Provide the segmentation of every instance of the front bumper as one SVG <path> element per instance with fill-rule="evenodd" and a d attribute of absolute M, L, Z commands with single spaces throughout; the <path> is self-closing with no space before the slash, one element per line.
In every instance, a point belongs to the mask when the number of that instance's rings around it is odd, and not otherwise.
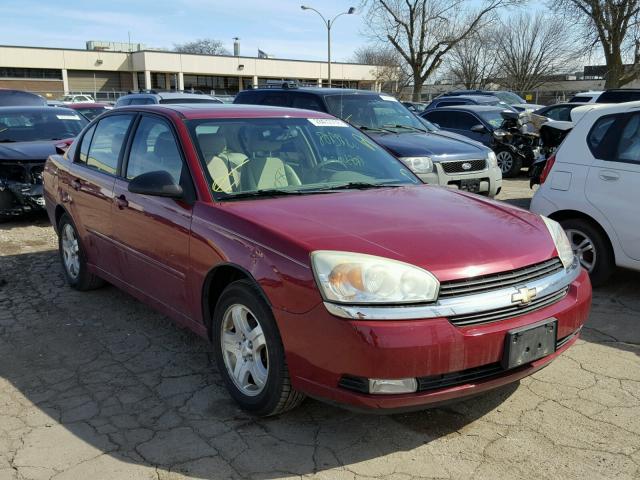
<path fill-rule="evenodd" d="M 280 310 L 274 312 L 282 335 L 293 386 L 308 395 L 354 408 L 388 411 L 415 409 L 477 394 L 515 381 L 543 367 L 574 343 L 589 313 L 591 302 L 591 291 L 588 275 L 583 270 L 570 285 L 566 295 L 558 302 L 527 314 L 495 322 L 458 328 L 445 317 L 413 320 L 348 320 L 331 315 L 322 304 L 306 314 L 294 314 Z M 554 353 L 517 369 L 500 372 L 480 380 L 407 394 L 374 395 L 357 392 L 338 386 L 344 376 L 394 379 L 414 377 L 423 378 L 462 372 L 499 363 L 502 358 L 506 333 L 510 330 L 535 323 L 552 317 L 558 320 L 557 333 L 558 339 L 566 339 Z"/>
<path fill-rule="evenodd" d="M 463 182 L 469 180 L 480 180 L 479 193 L 492 197 L 498 194 L 502 186 L 502 174 L 499 168 L 488 167 L 482 170 L 465 173 L 446 173 L 443 168 L 440 162 L 434 162 L 435 171 L 427 174 L 416 174 L 424 183 L 437 185 L 460 189 L 464 189 Z"/>

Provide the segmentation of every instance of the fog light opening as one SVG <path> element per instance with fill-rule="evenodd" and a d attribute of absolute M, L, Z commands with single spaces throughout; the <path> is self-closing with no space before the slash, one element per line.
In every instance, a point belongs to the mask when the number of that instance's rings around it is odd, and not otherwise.
<path fill-rule="evenodd" d="M 407 378 L 403 379 L 369 379 L 369 394 L 394 394 L 413 393 L 417 391 L 417 382 L 415 378 Z"/>

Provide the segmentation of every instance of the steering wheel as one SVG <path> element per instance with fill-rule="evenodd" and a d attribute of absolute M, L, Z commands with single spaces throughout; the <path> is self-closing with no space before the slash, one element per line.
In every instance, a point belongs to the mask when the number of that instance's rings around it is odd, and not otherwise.
<path fill-rule="evenodd" d="M 347 171 L 350 169 L 342 161 L 335 159 L 330 159 L 321 162 L 315 167 L 319 170 L 323 170 L 327 167 L 331 165 L 334 165 L 339 166 L 339 170 L 343 171 Z"/>

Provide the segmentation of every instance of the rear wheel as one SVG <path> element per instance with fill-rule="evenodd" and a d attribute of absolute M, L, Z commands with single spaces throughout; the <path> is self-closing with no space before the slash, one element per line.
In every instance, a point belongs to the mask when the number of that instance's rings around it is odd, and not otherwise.
<path fill-rule="evenodd" d="M 304 395 L 294 390 L 291 385 L 282 342 L 274 317 L 268 305 L 251 282 L 243 280 L 232 283 L 224 290 L 215 308 L 212 325 L 214 349 L 217 366 L 223 377 L 230 394 L 241 408 L 257 415 L 265 416 L 278 414 L 294 408 L 302 402 Z"/>
<path fill-rule="evenodd" d="M 608 240 L 604 234 L 590 222 L 582 219 L 569 219 L 560 222 L 567 235 L 573 250 L 583 268 L 585 268 L 589 274 L 593 285 L 596 286 L 603 284 L 611 275 L 615 269 L 615 262 L 613 253 Z"/>
<path fill-rule="evenodd" d="M 68 284 L 73 288 L 82 291 L 94 289 L 104 285 L 104 281 L 100 278 L 88 272 L 85 253 L 82 248 L 76 228 L 68 215 L 63 214 L 58 224 L 59 240 L 59 252 L 64 274 Z"/>
<path fill-rule="evenodd" d="M 497 150 L 496 154 L 497 162 L 502 172 L 502 176 L 505 178 L 512 178 L 518 176 L 522 167 L 522 159 L 511 151 L 507 149 Z"/>

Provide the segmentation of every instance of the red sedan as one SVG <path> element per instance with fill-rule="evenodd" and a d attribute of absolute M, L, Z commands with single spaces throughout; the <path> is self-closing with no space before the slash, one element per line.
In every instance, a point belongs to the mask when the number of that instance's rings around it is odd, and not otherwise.
<path fill-rule="evenodd" d="M 217 365 L 232 396 L 242 407 L 259 415 L 277 414 L 297 406 L 306 395 L 362 409 L 407 410 L 479 393 L 517 380 L 540 369 L 575 342 L 590 310 L 591 289 L 587 274 L 581 269 L 560 226 L 549 219 L 471 194 L 421 184 L 409 170 L 361 132 L 328 115 L 311 111 L 251 106 L 170 105 L 127 107 L 107 112 L 87 126 L 64 156 L 51 156 L 45 168 L 45 199 L 49 216 L 58 233 L 62 264 L 68 284 L 79 290 L 95 289 L 107 280 L 213 342 Z"/>

